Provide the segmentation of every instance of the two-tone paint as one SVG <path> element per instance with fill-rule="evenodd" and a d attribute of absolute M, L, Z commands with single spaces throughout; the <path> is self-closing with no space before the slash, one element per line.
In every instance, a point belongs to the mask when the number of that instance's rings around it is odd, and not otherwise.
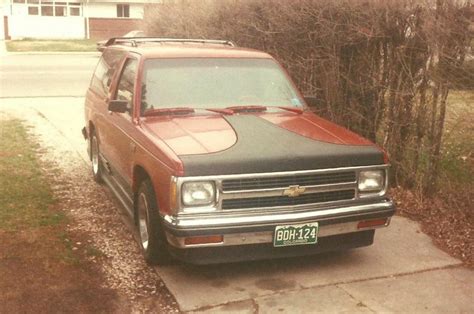
<path fill-rule="evenodd" d="M 140 116 L 141 87 L 145 60 L 159 58 L 273 58 L 265 53 L 248 49 L 213 47 L 189 47 L 183 50 L 181 45 L 170 45 L 156 49 L 148 47 L 125 48 L 119 45 L 106 48 L 124 52 L 119 68 L 112 77 L 108 94 L 102 95 L 90 88 L 87 93 L 85 107 L 86 126 L 84 134 L 88 139 L 93 131 L 98 139 L 101 151 L 101 158 L 108 174 L 105 180 L 126 208 L 131 217 L 135 216 L 133 206 L 139 183 L 148 176 L 152 181 L 161 217 L 169 230 L 168 239 L 171 245 L 179 249 L 184 249 L 183 240 L 186 235 L 193 235 L 192 230 L 197 230 L 197 234 L 209 234 L 209 230 L 203 232 L 209 224 L 215 223 L 220 218 L 212 215 L 193 217 L 187 214 L 181 221 L 176 212 L 176 181 L 187 177 L 187 170 L 183 159 L 194 156 L 204 156 L 226 151 L 234 147 L 239 140 L 239 136 L 225 116 L 238 114 L 223 110 L 197 110 L 186 115 Z M 297 213 L 302 217 L 289 219 L 291 212 L 287 211 L 276 214 L 255 215 L 255 211 L 250 216 L 240 213 L 235 216 L 239 222 L 233 233 L 228 230 L 223 232 L 227 237 L 227 244 L 243 244 L 252 235 L 256 236 L 247 243 L 255 244 L 267 243 L 271 237 L 271 227 L 278 223 L 319 219 L 324 221 L 323 235 L 339 234 L 335 230 L 342 234 L 358 231 L 356 218 L 347 219 L 349 214 L 360 215 L 360 220 L 381 218 L 375 213 L 384 212 L 380 215 L 387 218 L 385 226 L 389 224 L 389 218 L 394 212 L 393 204 L 379 194 L 375 205 L 369 201 L 347 204 L 345 212 L 337 208 L 322 215 L 315 215 L 315 208 Z M 253 113 L 241 113 L 241 115 L 254 115 L 281 129 L 314 141 L 344 146 L 376 147 L 373 143 L 346 129 L 315 115 L 305 104 L 301 110 L 285 109 Z M 124 64 L 128 58 L 135 58 L 138 62 L 132 113 L 116 113 L 108 111 L 108 102 L 115 97 L 119 78 Z M 250 224 L 250 220 L 265 217 L 269 219 L 266 224 Z M 382 162 L 374 166 L 385 169 L 387 160 L 385 155 Z M 370 235 L 361 233 L 362 237 L 368 244 Z M 187 231 L 185 223 L 190 223 L 193 227 Z M 222 229 L 230 220 L 214 229 Z M 205 258 L 200 253 L 194 261 Z M 246 225 L 264 229 L 244 228 Z M 372 212 L 374 206 L 380 209 Z M 234 175 L 245 175 L 240 172 Z M 272 175 L 267 173 L 258 175 Z"/>

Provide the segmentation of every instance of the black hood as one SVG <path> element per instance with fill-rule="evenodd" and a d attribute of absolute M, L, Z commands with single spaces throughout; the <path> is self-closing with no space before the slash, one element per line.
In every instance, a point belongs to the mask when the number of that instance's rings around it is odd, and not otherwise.
<path fill-rule="evenodd" d="M 183 163 L 185 176 L 217 175 L 307 170 L 357 166 L 379 165 L 384 163 L 383 153 L 374 146 L 346 145 L 323 142 L 311 139 L 284 129 L 256 116 L 250 115 L 234 115 L 224 117 L 235 131 L 238 139 L 235 145 L 226 150 L 215 153 L 196 155 L 181 155 L 180 157 Z"/>

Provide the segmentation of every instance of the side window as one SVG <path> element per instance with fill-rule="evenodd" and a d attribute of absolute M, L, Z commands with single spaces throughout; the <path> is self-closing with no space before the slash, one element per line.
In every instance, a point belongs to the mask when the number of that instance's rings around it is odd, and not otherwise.
<path fill-rule="evenodd" d="M 97 66 L 92 79 L 91 84 L 91 88 L 97 93 L 98 93 L 104 97 L 108 96 L 109 90 L 114 76 L 121 61 L 125 54 L 125 52 L 120 50 L 110 49 L 106 49 L 100 59 Z"/>
<path fill-rule="evenodd" d="M 132 116 L 133 101 L 135 81 L 137 70 L 137 65 L 138 63 L 136 59 L 130 58 L 125 62 L 119 81 L 116 95 L 115 99 L 120 100 L 128 100 L 128 114 Z"/>

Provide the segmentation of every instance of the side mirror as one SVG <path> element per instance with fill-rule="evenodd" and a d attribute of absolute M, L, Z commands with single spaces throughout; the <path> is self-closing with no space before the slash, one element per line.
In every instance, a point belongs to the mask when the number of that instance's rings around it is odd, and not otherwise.
<path fill-rule="evenodd" d="M 129 101 L 125 100 L 110 100 L 108 104 L 108 110 L 112 112 L 123 113 L 127 112 L 128 110 Z"/>
<path fill-rule="evenodd" d="M 304 99 L 307 105 L 311 107 L 317 107 L 318 103 L 317 97 L 315 96 L 304 96 Z"/>

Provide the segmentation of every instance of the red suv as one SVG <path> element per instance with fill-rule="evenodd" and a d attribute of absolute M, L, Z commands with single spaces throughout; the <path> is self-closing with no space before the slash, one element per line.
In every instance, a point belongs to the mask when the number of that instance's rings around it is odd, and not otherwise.
<path fill-rule="evenodd" d="M 312 113 L 285 70 L 268 53 L 236 47 L 230 41 L 149 38 L 109 40 L 92 78 L 85 102 L 85 127 L 82 132 L 88 141 L 94 179 L 106 183 L 122 203 L 137 226 L 141 247 L 146 260 L 150 264 L 164 263 L 176 258 L 187 262 L 201 264 L 307 255 L 332 250 L 348 249 L 373 244 L 374 229 L 387 226 L 396 209 L 386 195 L 388 180 L 388 160 L 382 150 L 367 140 Z"/>

